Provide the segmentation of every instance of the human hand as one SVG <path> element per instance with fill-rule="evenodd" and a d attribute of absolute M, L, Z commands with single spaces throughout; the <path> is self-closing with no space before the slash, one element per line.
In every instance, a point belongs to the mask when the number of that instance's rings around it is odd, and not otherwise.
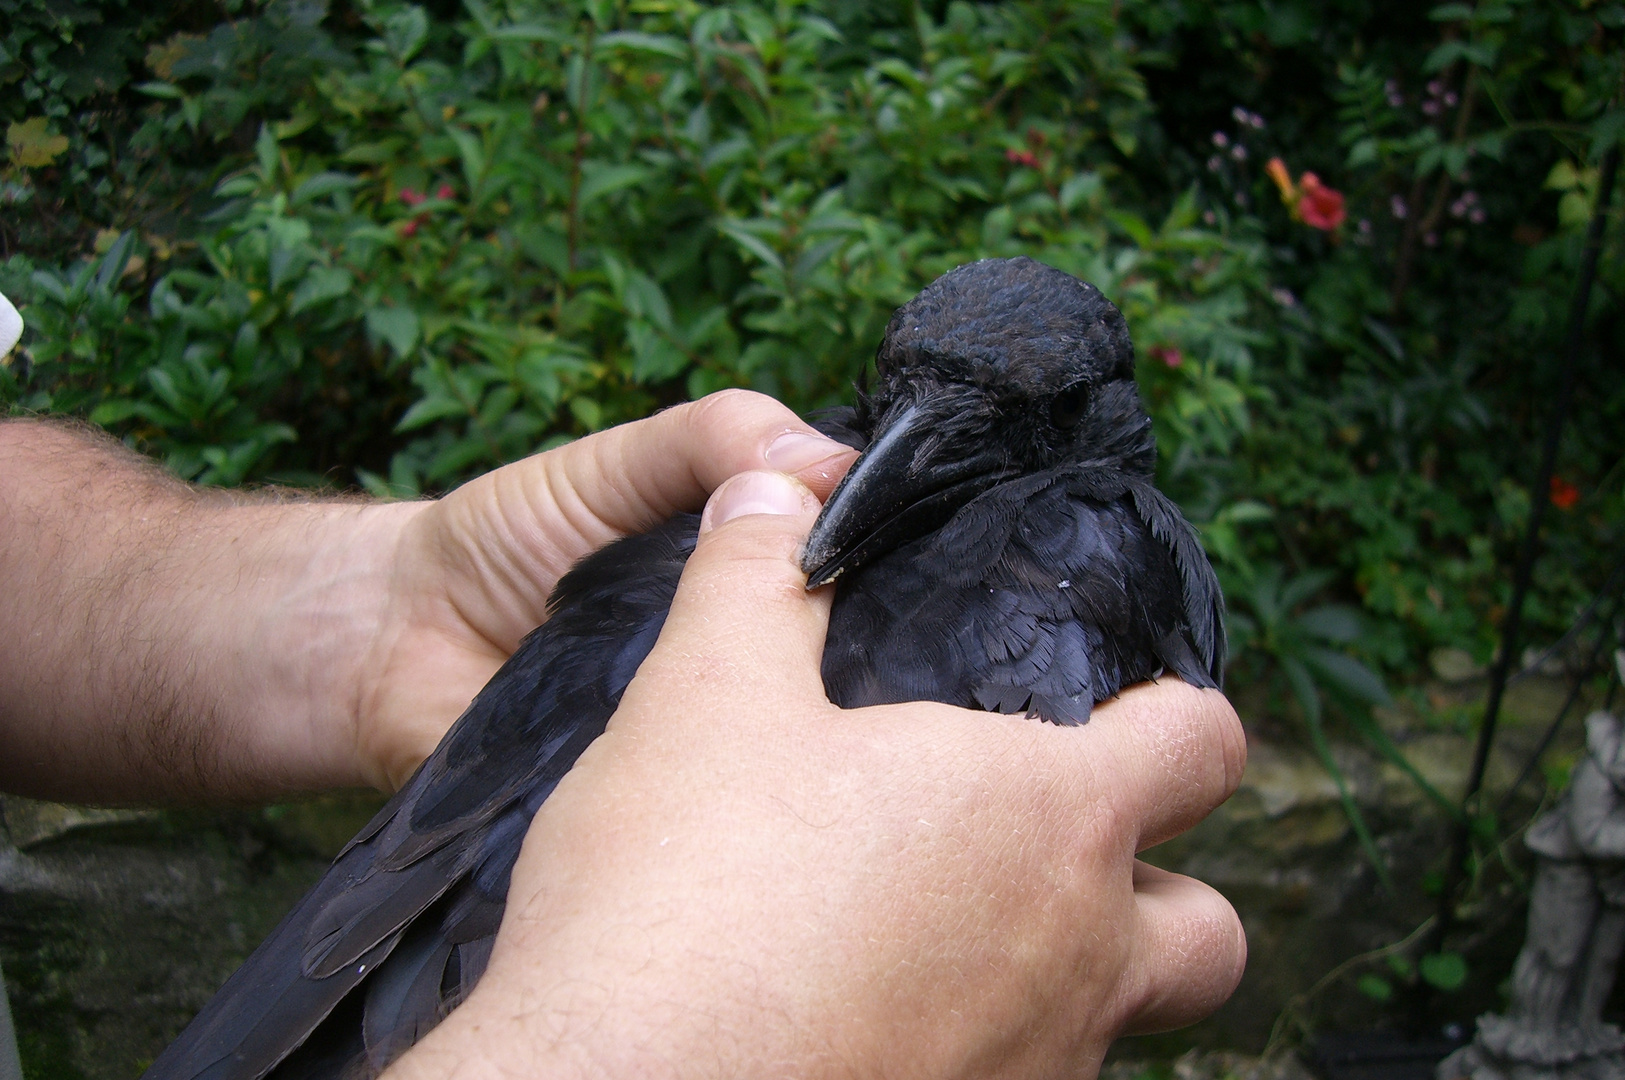
<path fill-rule="evenodd" d="M 1186 1024 L 1218 1006 L 1240 978 L 1246 947 L 1235 913 L 1213 889 L 1136 861 L 1135 853 L 1191 827 L 1239 783 L 1245 752 L 1239 724 L 1223 696 L 1169 680 L 1127 690 L 1078 729 L 925 703 L 842 711 L 827 702 L 819 674 L 830 592 L 805 593 L 796 551 L 818 508 L 815 497 L 781 477 L 758 473 L 733 478 L 714 496 L 666 626 L 608 726 L 537 814 L 511 882 L 508 907 L 490 966 L 469 999 L 394 1067 L 390 1077 L 625 1075 L 1088 1075 L 1117 1033 Z"/>
<path fill-rule="evenodd" d="M 524 636 L 546 618 L 546 601 L 557 581 L 577 560 L 618 537 L 648 529 L 679 511 L 699 509 L 708 494 L 729 477 L 745 470 L 771 468 L 795 475 L 820 497 L 828 494 L 856 454 L 818 434 L 781 404 L 764 396 L 742 391 L 725 391 L 589 437 L 484 475 L 434 503 L 420 504 L 400 524 L 385 610 L 374 646 L 356 659 L 354 715 L 357 747 L 369 782 L 389 790 L 401 785 Z"/>

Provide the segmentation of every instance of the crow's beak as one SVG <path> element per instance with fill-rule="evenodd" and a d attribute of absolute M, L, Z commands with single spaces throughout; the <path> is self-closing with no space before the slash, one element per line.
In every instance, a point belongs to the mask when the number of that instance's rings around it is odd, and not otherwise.
<path fill-rule="evenodd" d="M 830 496 L 804 544 L 800 566 L 808 574 L 807 589 L 815 589 L 884 553 L 940 527 L 964 504 L 1011 474 L 999 449 L 941 445 L 937 452 L 920 461 L 922 447 L 936 435 L 937 416 L 917 402 L 887 422 Z"/>

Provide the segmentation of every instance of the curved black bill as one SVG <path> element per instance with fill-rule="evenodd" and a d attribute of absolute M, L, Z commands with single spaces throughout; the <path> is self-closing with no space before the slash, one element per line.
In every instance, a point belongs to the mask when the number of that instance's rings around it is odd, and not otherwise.
<path fill-rule="evenodd" d="M 917 461 L 921 446 L 934 435 L 935 419 L 925 407 L 915 403 L 889 423 L 856 461 L 825 504 L 804 545 L 800 566 L 808 574 L 807 589 L 817 588 L 889 550 L 938 528 L 961 506 L 1008 475 L 988 451 L 964 453 L 962 448 L 949 448 L 935 460 Z"/>

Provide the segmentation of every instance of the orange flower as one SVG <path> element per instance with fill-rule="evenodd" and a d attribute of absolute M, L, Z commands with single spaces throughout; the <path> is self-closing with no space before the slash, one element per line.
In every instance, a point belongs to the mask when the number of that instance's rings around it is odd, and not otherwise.
<path fill-rule="evenodd" d="M 1345 200 L 1342 193 L 1323 185 L 1313 172 L 1305 172 L 1298 183 L 1302 194 L 1297 204 L 1297 217 L 1312 227 L 1330 232 L 1338 228 L 1346 218 Z"/>
<path fill-rule="evenodd" d="M 1283 203 L 1291 208 L 1297 200 L 1298 194 L 1296 187 L 1293 183 L 1286 165 L 1280 157 L 1273 157 L 1266 163 L 1266 172 L 1276 185 L 1280 192 Z"/>
<path fill-rule="evenodd" d="M 1580 491 L 1576 486 L 1558 476 L 1554 475 L 1550 481 L 1550 502 L 1560 510 L 1569 510 L 1579 501 Z"/>

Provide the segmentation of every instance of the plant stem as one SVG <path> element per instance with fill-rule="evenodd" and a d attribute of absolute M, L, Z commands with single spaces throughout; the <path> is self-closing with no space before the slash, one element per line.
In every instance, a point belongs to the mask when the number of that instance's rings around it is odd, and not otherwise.
<path fill-rule="evenodd" d="M 1482 785 L 1506 686 L 1518 645 L 1522 614 L 1539 548 L 1539 532 L 1550 503 L 1550 487 L 1563 428 L 1570 410 L 1588 306 L 1607 219 L 1607 211 L 1617 171 L 1619 150 L 1617 142 L 1604 153 L 1596 201 L 1581 258 L 1570 317 L 1559 390 L 1548 417 L 1539 469 L 1531 492 L 1532 504 L 1515 573 L 1512 594 L 1502 630 L 1502 644 L 1491 672 L 1486 708 L 1462 800 L 1463 814 L 1455 829 L 1440 900 L 1435 940 L 1442 943 L 1452 927 L 1456 894 L 1460 888 L 1469 851 L 1473 805 Z"/>

